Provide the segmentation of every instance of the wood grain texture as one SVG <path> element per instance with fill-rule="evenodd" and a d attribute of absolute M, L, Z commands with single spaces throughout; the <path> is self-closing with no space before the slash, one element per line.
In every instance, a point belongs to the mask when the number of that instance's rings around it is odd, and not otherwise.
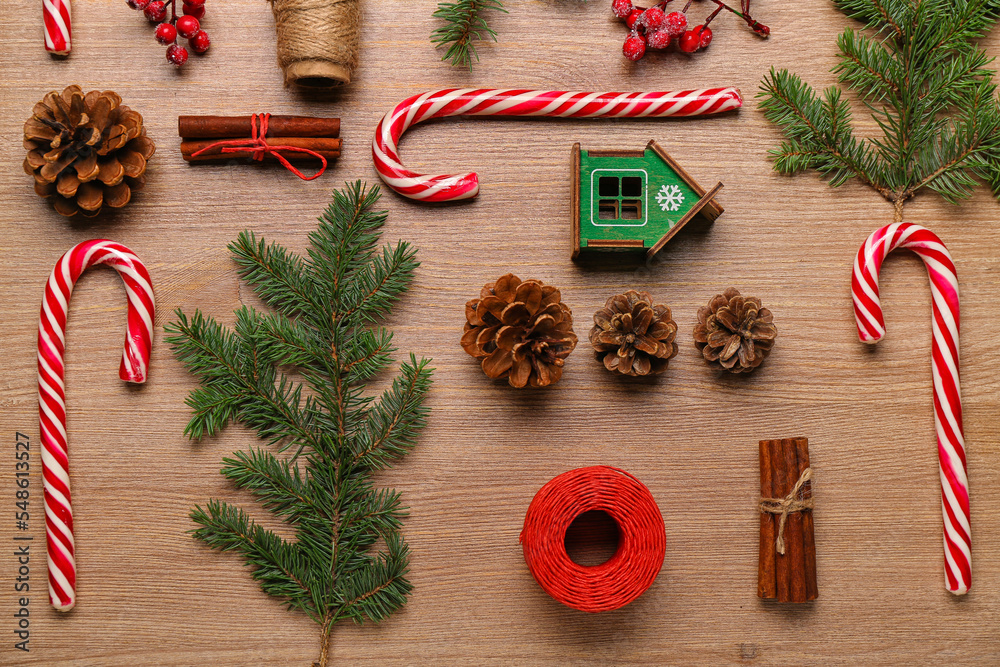
<path fill-rule="evenodd" d="M 379 627 L 342 625 L 334 632 L 332 664 L 997 664 L 1000 660 L 1000 483 L 996 314 L 1000 272 L 998 205 L 983 188 L 960 208 L 927 194 L 907 205 L 906 219 L 932 228 L 948 245 L 958 266 L 964 318 L 963 383 L 972 505 L 974 584 L 965 598 L 949 596 L 943 585 L 940 491 L 932 414 L 930 298 L 921 261 L 904 253 L 891 259 L 881 281 L 889 333 L 874 350 L 857 342 L 850 299 L 851 261 L 868 233 L 892 219 L 892 207 L 858 184 L 831 189 L 813 174 L 786 179 L 773 173 L 765 151 L 779 140 L 752 98 L 768 66 L 790 67 L 819 88 L 834 82 L 835 37 L 847 22 L 827 0 L 754 3 L 773 36 L 763 42 L 730 16 L 720 16 L 712 48 L 693 57 L 657 52 L 632 65 L 619 55 L 625 28 L 611 17 L 607 0 L 510 2 L 511 14 L 491 17 L 502 41 L 481 47 L 482 61 L 471 74 L 448 67 L 428 43 L 435 0 L 365 2 L 362 59 L 350 88 L 321 98 L 285 89 L 275 59 L 274 23 L 266 2 L 243 0 L 208 5 L 212 51 L 175 73 L 142 17 L 117 1 L 74 0 L 74 53 L 62 62 L 44 54 L 38 5 L 4 2 L 0 43 L 0 235 L 3 373 L 0 389 L 0 663 L 44 665 L 308 665 L 319 653 L 315 624 L 262 594 L 234 555 L 214 553 L 190 538 L 189 509 L 213 497 L 237 501 L 271 521 L 218 475 L 221 457 L 256 440 L 241 427 L 196 444 L 182 436 L 192 381 L 161 340 L 174 308 L 201 309 L 229 324 L 240 303 L 258 303 L 237 278 L 225 246 L 244 226 L 300 251 L 333 187 L 357 178 L 378 182 L 370 160 L 371 133 L 382 114 L 407 95 L 451 85 L 599 90 L 655 90 L 736 84 L 748 100 L 741 112 L 707 119 L 618 121 L 450 119 L 413 128 L 400 149 L 415 170 L 478 170 L 484 187 L 476 202 L 422 207 L 388 192 L 386 239 L 406 238 L 421 248 L 416 282 L 391 319 L 400 351 L 433 356 L 436 369 L 429 423 L 412 455 L 378 479 L 399 489 L 412 511 L 405 528 L 412 550 L 413 597 L 404 610 Z M 79 240 L 109 237 L 135 249 L 152 272 L 159 308 L 149 383 L 127 388 L 116 377 L 126 301 L 113 271 L 90 271 L 78 284 L 70 310 L 66 382 L 79 575 L 78 608 L 63 616 L 46 604 L 40 458 L 33 449 L 31 530 L 31 652 L 14 651 L 14 432 L 28 433 L 37 448 L 35 338 L 42 285 L 58 256 Z M 606 297 L 633 287 L 647 290 L 674 310 L 681 352 L 657 381 L 629 380 L 607 374 L 581 344 L 558 385 L 543 391 L 518 391 L 488 380 L 459 346 L 465 300 L 506 271 L 558 285 L 577 316 L 581 338 Z M 533 493 L 559 472 L 594 463 L 626 468 L 652 489 L 668 526 L 668 557 L 656 584 L 634 604 L 592 617 L 556 604 L 531 580 L 516 539 Z M 706 231 L 684 229 L 649 266 L 580 267 L 567 258 L 571 147 L 640 149 L 653 137 L 702 184 L 722 180 L 724 214 Z M 143 115 L 157 146 L 145 188 L 124 211 L 89 222 L 64 220 L 36 196 L 22 170 L 21 125 L 44 92 L 70 84 L 114 90 Z M 815 532 L 820 600 L 793 609 L 755 597 L 759 439 L 808 436 L 815 475 Z M 341 117 L 344 156 L 319 180 L 303 183 L 276 165 L 187 166 L 181 159 L 175 121 L 180 114 L 246 114 L 257 111 Z M 690 337 L 698 307 L 730 285 L 760 298 L 774 312 L 780 338 L 763 368 L 749 377 L 720 377 L 701 361 Z M 983 42 L 992 55 L 1000 54 L 1000 32 Z M 859 132 L 876 131 L 861 113 Z"/>

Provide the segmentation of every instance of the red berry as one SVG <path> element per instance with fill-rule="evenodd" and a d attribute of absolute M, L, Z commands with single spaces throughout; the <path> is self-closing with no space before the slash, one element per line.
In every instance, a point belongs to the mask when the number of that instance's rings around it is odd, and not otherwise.
<path fill-rule="evenodd" d="M 642 21 L 648 30 L 654 30 L 661 27 L 665 19 L 665 14 L 659 7 L 654 6 L 647 9 L 643 14 Z"/>
<path fill-rule="evenodd" d="M 673 37 L 679 37 L 683 35 L 687 25 L 687 19 L 684 13 L 678 12 L 672 12 L 665 16 L 664 27 L 669 30 Z"/>
<path fill-rule="evenodd" d="M 192 16 L 197 19 L 202 19 L 205 13 L 205 8 L 204 4 L 196 5 L 192 5 L 186 2 L 183 5 L 183 15 Z"/>
<path fill-rule="evenodd" d="M 193 7 L 202 6 L 205 4 L 205 0 L 183 0 L 184 5 L 189 5 Z"/>
<path fill-rule="evenodd" d="M 629 29 L 634 29 L 636 26 L 639 19 L 643 15 L 643 10 L 633 9 L 626 19 L 626 24 Z"/>
<path fill-rule="evenodd" d="M 686 53 L 693 53 L 699 49 L 700 39 L 693 30 L 688 30 L 679 38 L 678 45 L 680 50 Z"/>
<path fill-rule="evenodd" d="M 166 17 L 167 10 L 165 4 L 162 0 L 153 0 L 144 8 L 144 16 L 151 22 L 159 23 L 163 21 Z"/>
<path fill-rule="evenodd" d="M 176 20 L 176 28 L 179 35 L 184 38 L 192 38 L 200 29 L 200 25 L 198 19 L 189 15 L 183 15 Z"/>
<path fill-rule="evenodd" d="M 200 30 L 189 40 L 189 44 L 195 52 L 201 54 L 206 52 L 210 45 L 209 35 L 204 30 Z"/>
<path fill-rule="evenodd" d="M 613 0 L 612 5 L 612 9 L 615 15 L 620 18 L 627 18 L 633 10 L 633 6 L 630 0 Z"/>
<path fill-rule="evenodd" d="M 168 47 L 166 54 L 168 62 L 172 63 L 178 67 L 184 64 L 188 58 L 188 50 L 176 44 L 173 44 Z"/>
<path fill-rule="evenodd" d="M 126 0 L 126 4 L 133 10 L 144 10 L 147 5 L 149 4 L 150 0 Z"/>
<path fill-rule="evenodd" d="M 626 58 L 632 61 L 637 61 L 643 57 L 646 47 L 646 42 L 645 38 L 637 33 L 632 33 L 625 41 L 623 47 L 623 53 Z"/>
<path fill-rule="evenodd" d="M 648 33 L 647 36 L 648 47 L 654 49 L 664 49 L 669 46 L 673 38 L 667 29 L 659 29 Z"/>
<path fill-rule="evenodd" d="M 695 34 L 699 35 L 700 39 L 699 44 L 699 48 L 706 48 L 711 43 L 713 35 L 712 30 L 708 27 L 699 25 L 694 30 Z"/>
<path fill-rule="evenodd" d="M 177 37 L 177 30 L 172 24 L 164 22 L 158 25 L 155 34 L 156 40 L 163 45 L 168 45 L 174 43 Z"/>

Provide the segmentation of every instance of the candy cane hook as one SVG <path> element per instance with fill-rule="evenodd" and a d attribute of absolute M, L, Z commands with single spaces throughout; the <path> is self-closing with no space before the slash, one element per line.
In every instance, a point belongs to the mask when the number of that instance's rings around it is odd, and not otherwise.
<path fill-rule="evenodd" d="M 886 332 L 878 291 L 878 276 L 883 259 L 895 248 L 910 249 L 920 256 L 928 270 L 933 302 L 932 366 L 934 387 L 934 402 L 942 491 L 946 588 L 956 595 L 965 594 L 971 585 L 971 543 L 969 498 L 959 381 L 959 296 L 955 266 L 945 245 L 933 232 L 916 224 L 895 222 L 874 232 L 860 249 L 854 263 L 852 286 L 854 306 L 859 335 L 862 342 L 877 343 Z"/>
<path fill-rule="evenodd" d="M 142 383 L 146 378 L 151 348 L 154 311 L 154 296 L 148 272 L 137 256 L 125 246 L 108 240 L 91 240 L 80 243 L 64 254 L 56 264 L 47 282 L 41 307 L 38 338 L 38 391 L 46 522 L 50 603 L 59 611 L 68 611 L 74 606 L 76 598 L 76 573 L 67 443 L 64 374 L 65 333 L 70 296 L 77 280 L 87 268 L 96 264 L 105 264 L 117 270 L 124 281 L 128 300 L 128 318 L 125 344 L 119 374 L 123 381 Z"/>
<path fill-rule="evenodd" d="M 689 116 L 719 113 L 742 107 L 742 97 L 736 88 L 713 88 L 709 89 L 666 92 L 603 93 L 509 89 L 443 89 L 415 95 L 403 101 L 383 117 L 376 129 L 372 149 L 375 167 L 383 181 L 396 192 L 412 199 L 431 202 L 453 201 L 475 197 L 479 191 L 478 176 L 475 172 L 462 175 L 427 175 L 412 171 L 402 165 L 398 151 L 398 142 L 403 133 L 412 126 L 430 119 L 462 115 L 483 116 L 520 116 L 582 118 L 616 118 Z"/>

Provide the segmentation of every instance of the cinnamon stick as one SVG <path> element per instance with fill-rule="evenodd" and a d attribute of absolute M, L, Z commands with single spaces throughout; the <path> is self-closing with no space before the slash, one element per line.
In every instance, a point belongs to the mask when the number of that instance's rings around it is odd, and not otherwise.
<path fill-rule="evenodd" d="M 789 582 L 789 599 L 784 601 L 801 603 L 806 601 L 805 578 L 805 559 L 803 547 L 803 512 L 788 513 L 784 534 L 785 554 L 777 554 L 776 558 L 788 560 Z M 800 475 L 797 453 L 796 443 L 794 439 L 781 440 L 784 457 L 784 466 L 787 471 L 788 487 L 778 497 L 785 497 L 792 493 Z"/>
<path fill-rule="evenodd" d="M 816 549 L 815 544 L 813 511 L 802 512 L 803 532 L 804 568 L 806 595 L 806 601 L 817 599 L 818 595 L 818 589 L 816 569 Z M 808 440 L 804 438 L 795 438 L 798 464 L 798 471 L 800 475 L 810 468 L 810 463 L 808 449 Z M 803 485 L 802 500 L 812 499 L 812 482 Z"/>
<path fill-rule="evenodd" d="M 207 138 L 231 138 L 250 137 L 252 133 L 252 116 L 205 116 L 187 115 L 178 117 L 178 131 L 180 137 L 190 139 Z M 267 137 L 340 137 L 340 119 L 286 115 L 271 115 L 269 119 Z"/>
<path fill-rule="evenodd" d="M 196 156 L 189 154 L 182 154 L 183 159 L 191 164 L 210 163 L 219 163 L 235 159 L 252 159 L 255 155 L 250 151 L 237 151 L 223 154 L 219 153 L 212 154 L 206 153 Z M 313 155 L 298 153 L 291 153 L 285 152 L 281 154 L 291 163 L 310 161 L 319 164 L 319 159 Z M 336 160 L 340 157 L 340 151 L 316 151 L 329 162 Z M 271 152 L 263 155 L 265 162 L 278 162 L 277 158 Z"/>
<path fill-rule="evenodd" d="M 789 481 L 789 475 L 785 462 L 785 451 L 781 440 L 771 440 L 772 479 L 771 498 L 784 498 L 794 483 L 794 480 Z M 776 574 L 776 597 L 779 602 L 788 602 L 791 597 L 791 564 L 787 557 L 777 553 L 776 544 L 772 544 L 771 549 L 775 551 Z M 776 536 L 780 530 L 780 515 L 772 514 L 776 527 Z M 787 535 L 787 520 L 785 534 Z"/>
<path fill-rule="evenodd" d="M 226 160 L 237 158 L 248 158 L 254 156 L 251 149 L 235 152 L 223 152 L 223 146 L 211 146 L 219 141 L 215 139 L 204 139 L 193 141 L 181 141 L 181 150 L 183 159 L 190 162 L 200 162 Z M 281 145 L 304 148 L 317 152 L 328 160 L 340 158 L 342 139 L 336 138 L 286 137 L 271 143 L 275 146 Z M 283 151 L 282 155 L 290 161 L 316 160 L 316 156 L 296 151 Z M 277 160 L 272 154 L 265 154 L 265 160 Z M 203 149 L 208 149 L 197 156 L 192 155 Z"/>
<path fill-rule="evenodd" d="M 283 137 L 270 142 L 274 147 L 279 145 L 310 149 L 318 152 L 325 151 L 341 151 L 342 140 L 338 138 L 314 137 Z M 217 139 L 201 139 L 199 140 L 182 140 L 181 145 L 182 153 L 191 154 L 221 141 Z M 218 146 L 206 152 L 211 153 L 217 151 L 221 152 L 222 146 Z M 250 140 L 249 135 L 246 140 L 249 145 Z"/>
<path fill-rule="evenodd" d="M 771 599 L 776 598 L 775 548 L 776 530 L 775 515 L 760 511 L 760 537 L 759 548 L 758 597 Z M 771 497 L 772 479 L 771 441 L 759 441 L 760 478 L 760 493 L 762 498 Z"/>

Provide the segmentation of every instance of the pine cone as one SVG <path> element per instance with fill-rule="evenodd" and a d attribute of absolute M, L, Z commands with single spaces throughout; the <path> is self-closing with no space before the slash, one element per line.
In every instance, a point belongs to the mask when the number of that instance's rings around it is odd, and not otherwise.
<path fill-rule="evenodd" d="M 769 354 L 777 335 L 772 313 L 762 306 L 760 299 L 743 297 L 736 288 L 729 288 L 723 294 L 714 296 L 707 306 L 700 308 L 698 314 L 699 323 L 695 326 L 694 333 L 695 342 L 707 361 L 733 373 L 750 372 L 759 366 Z"/>
<path fill-rule="evenodd" d="M 131 192 L 144 186 L 147 161 L 155 152 L 155 144 L 146 136 L 142 115 L 121 104 L 121 98 L 112 91 L 92 91 L 84 95 L 78 85 L 71 85 L 61 93 L 52 91 L 33 107 L 33 115 L 24 125 L 24 147 L 28 152 L 23 165 L 25 172 L 35 178 L 35 192 L 43 197 L 51 197 L 56 211 L 65 216 L 71 216 L 79 212 L 86 216 L 95 216 L 103 206 L 118 208 L 125 206 L 131 198 Z"/>
<path fill-rule="evenodd" d="M 557 382 L 561 377 L 564 361 L 577 344 L 577 337 L 572 329 L 571 309 L 562 302 L 559 289 L 536 280 L 522 281 L 511 273 L 483 287 L 480 297 L 467 302 L 465 332 L 460 343 L 467 353 L 482 361 L 483 372 L 492 379 L 507 378 L 511 386 L 520 388 L 525 386 L 542 387 Z"/>
<path fill-rule="evenodd" d="M 594 320 L 595 324 L 590 333 L 590 341 L 598 357 L 609 371 L 635 376 L 663 373 L 667 368 L 669 359 L 677 354 L 678 348 L 675 342 L 677 326 L 671 315 L 669 307 L 662 305 L 653 305 L 653 299 L 649 293 L 630 290 L 622 294 L 614 296 L 606 301 L 605 307 L 595 313 Z"/>

